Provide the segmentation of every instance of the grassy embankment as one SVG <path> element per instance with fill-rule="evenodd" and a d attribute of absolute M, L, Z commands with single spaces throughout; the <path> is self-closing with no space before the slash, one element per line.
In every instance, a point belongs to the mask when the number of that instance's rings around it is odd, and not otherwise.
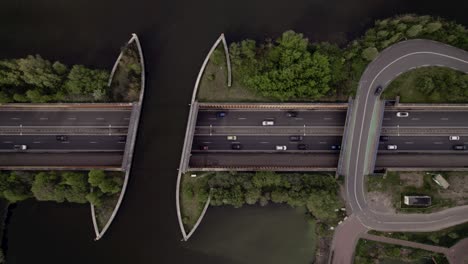
<path fill-rule="evenodd" d="M 394 99 L 398 96 L 400 96 L 400 102 L 405 103 L 468 103 L 468 75 L 462 72 L 456 71 L 452 69 L 440 67 L 425 67 L 406 72 L 391 82 L 389 86 L 384 90 L 382 97 L 386 99 Z"/>
<path fill-rule="evenodd" d="M 368 193 L 380 193 L 385 196 L 390 197 L 392 206 L 399 212 L 412 213 L 428 213 L 437 211 L 451 207 L 461 205 L 468 203 L 468 198 L 463 195 L 467 190 L 460 189 L 459 180 L 466 178 L 466 173 L 460 172 L 440 172 L 447 180 L 450 183 L 454 183 L 445 191 L 432 180 L 432 175 L 425 172 L 389 172 L 384 176 L 367 176 L 367 185 Z M 432 197 L 432 205 L 428 207 L 409 207 L 403 204 L 403 195 L 427 195 Z"/>
<path fill-rule="evenodd" d="M 457 242 L 463 239 L 468 237 L 468 222 L 463 224 L 457 225 L 452 227 L 433 232 L 419 232 L 415 233 L 409 232 L 396 232 L 390 233 L 375 231 L 369 231 L 369 233 L 377 235 L 389 237 L 404 240 L 422 243 L 432 245 L 446 247 L 450 247 L 454 246 Z"/>
<path fill-rule="evenodd" d="M 390 244 L 382 243 L 364 239 L 360 239 L 356 247 L 354 263 L 364 264 L 381 263 L 427 263 L 423 261 L 431 261 L 428 263 L 434 263 L 430 260 L 435 259 L 436 263 L 441 264 L 447 264 L 449 263 L 445 256 L 442 254 L 419 249 Z"/>
<path fill-rule="evenodd" d="M 122 188 L 119 189 L 121 190 L 113 194 L 112 193 L 104 194 L 100 197 L 100 203 L 95 205 L 95 212 L 97 223 L 99 230 L 103 230 L 102 229 L 108 221 L 112 214 L 122 191 Z M 122 172 L 106 171 L 106 177 L 112 177 L 110 178 L 120 179 L 119 181 L 120 187 L 124 180 L 125 174 L 126 173 Z"/>
<path fill-rule="evenodd" d="M 211 173 L 201 172 L 191 172 L 183 174 L 181 181 L 180 200 L 180 205 L 183 223 L 187 233 L 191 230 L 197 221 L 201 214 L 208 198 L 209 194 L 208 180 Z M 192 174 L 198 175 L 195 177 L 191 177 Z"/>
<path fill-rule="evenodd" d="M 200 82 L 197 98 L 200 102 L 245 102 L 268 101 L 268 99 L 255 94 L 254 92 L 242 86 L 239 82 L 235 80 L 235 76 L 234 75 L 231 88 L 227 86 L 228 75 L 227 69 L 226 58 L 223 45 L 224 44 L 220 43 L 209 59 Z"/>
<path fill-rule="evenodd" d="M 139 55 L 137 46 L 135 41 L 123 47 L 123 53 L 115 72 L 112 80 L 111 85 L 112 97 L 114 101 L 133 102 L 139 100 L 141 85 L 141 71 L 142 69 Z"/>

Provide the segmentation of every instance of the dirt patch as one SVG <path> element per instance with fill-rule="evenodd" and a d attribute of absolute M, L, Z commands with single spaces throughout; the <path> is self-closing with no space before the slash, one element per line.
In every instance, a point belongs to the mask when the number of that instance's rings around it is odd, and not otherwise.
<path fill-rule="evenodd" d="M 468 174 L 462 173 L 464 174 L 458 173 L 454 173 L 452 174 L 448 174 L 448 176 L 445 176 L 450 185 L 448 189 L 442 189 L 439 191 L 442 198 L 454 200 L 457 206 L 464 205 L 468 204 Z"/>
<path fill-rule="evenodd" d="M 395 213 L 395 209 L 392 202 L 393 198 L 391 194 L 382 192 L 375 191 L 367 193 L 368 204 L 371 209 L 378 212 L 385 213 Z"/>
<path fill-rule="evenodd" d="M 424 174 L 420 172 L 401 172 L 400 175 L 400 180 L 402 183 L 402 185 L 409 186 L 415 186 L 413 187 L 419 188 L 423 186 L 424 180 Z"/>
<path fill-rule="evenodd" d="M 318 239 L 318 241 L 316 255 L 315 262 L 313 263 L 320 264 L 324 264 L 328 263 L 328 257 L 330 249 L 330 244 L 331 246 L 332 239 L 327 237 L 322 237 Z"/>

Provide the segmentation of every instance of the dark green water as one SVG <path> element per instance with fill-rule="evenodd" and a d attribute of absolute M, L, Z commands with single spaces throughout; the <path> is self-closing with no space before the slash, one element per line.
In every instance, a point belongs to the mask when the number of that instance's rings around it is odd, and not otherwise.
<path fill-rule="evenodd" d="M 209 211 L 206 221 L 189 243 L 182 243 L 175 208 L 175 183 L 193 85 L 200 66 L 211 45 L 223 31 L 230 42 L 246 38 L 262 39 L 268 36 L 275 37 L 285 30 L 292 29 L 303 33 L 312 40 L 326 40 L 342 42 L 359 35 L 376 19 L 409 12 L 437 15 L 468 25 L 468 1 L 450 0 L 445 1 L 427 0 L 299 0 L 295 1 L 273 0 L 237 0 L 233 1 L 209 0 L 190 1 L 174 0 L 169 1 L 119 0 L 2 0 L 0 4 L 0 58 L 13 58 L 38 53 L 47 58 L 70 64 L 79 64 L 110 69 L 118 54 L 120 46 L 135 32 L 140 36 L 145 55 L 148 77 L 146 94 L 131 178 L 126 197 L 118 216 L 103 240 L 94 243 L 89 207 L 62 204 L 26 202 L 14 207 L 8 226 L 6 242 L 8 263 L 82 264 L 87 263 L 267 263 L 276 259 L 280 263 L 307 263 L 311 241 L 307 239 L 308 229 L 302 215 L 290 209 L 267 208 L 262 210 L 222 208 Z M 223 225 L 229 226 L 227 235 L 222 237 Z"/>

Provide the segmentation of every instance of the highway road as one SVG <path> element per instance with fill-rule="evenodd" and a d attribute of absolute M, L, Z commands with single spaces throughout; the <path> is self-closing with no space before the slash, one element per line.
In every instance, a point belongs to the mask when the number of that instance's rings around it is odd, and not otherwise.
<path fill-rule="evenodd" d="M 381 52 L 377 58 L 367 67 L 360 80 L 351 122 L 349 137 L 350 145 L 348 152 L 349 164 L 344 171 L 346 182 L 347 201 L 350 212 L 356 215 L 363 224 L 369 228 L 385 231 L 429 231 L 436 230 L 464 222 L 468 219 L 468 207 L 458 207 L 431 214 L 400 214 L 396 215 L 388 214 L 383 215 L 369 208 L 366 199 L 366 191 L 364 185 L 365 175 L 369 173 L 369 161 L 375 153 L 373 149 L 377 148 L 372 141 L 367 139 L 380 127 L 371 124 L 374 115 L 378 115 L 379 97 L 374 95 L 374 91 L 378 85 L 387 86 L 390 81 L 398 76 L 403 72 L 419 67 L 433 65 L 449 67 L 468 73 L 468 52 L 437 42 L 425 40 L 411 40 L 398 43 Z"/>
<path fill-rule="evenodd" d="M 79 168 L 86 169 L 103 167 L 101 168 L 120 168 L 122 163 L 123 156 L 124 152 L 105 152 L 98 153 L 94 152 L 82 153 L 77 152 L 67 153 L 6 153 L 0 152 L 0 169 L 28 169 L 28 167 L 32 167 L 36 169 L 42 167 L 45 169 L 61 168 L 65 168 L 69 167 L 74 169 Z"/>
<path fill-rule="evenodd" d="M 321 110 L 294 110 L 298 113 L 297 117 L 286 117 L 287 111 L 275 110 L 255 110 L 251 109 L 245 110 L 220 110 L 200 110 L 198 113 L 196 126 L 261 126 L 262 121 L 267 120 L 275 120 L 275 126 L 310 126 L 344 126 L 346 115 L 346 111 L 336 110 L 331 111 Z M 463 111 L 445 110 L 445 111 L 401 109 L 397 111 L 393 110 L 386 110 L 383 119 L 383 127 L 401 126 L 424 127 L 447 127 L 468 126 L 468 111 Z M 397 117 L 396 114 L 399 111 L 410 113 L 408 117 Z M 226 113 L 226 117 L 217 117 L 215 114 L 222 111 Z"/>
<path fill-rule="evenodd" d="M 24 135 L 22 136 L 0 136 L 0 152 L 18 152 L 13 149 L 13 145 L 27 145 L 27 152 L 50 151 L 62 152 L 67 151 L 79 151 L 83 152 L 102 151 L 124 151 L 126 140 L 126 136 L 119 136 L 97 135 L 90 136 L 74 135 L 67 136 L 67 141 L 58 141 L 55 135 L 43 136 L 36 136 Z"/>
<path fill-rule="evenodd" d="M 323 153 L 311 156 L 311 154 L 295 153 L 240 153 L 232 152 L 228 153 L 204 152 L 193 152 L 190 161 L 190 167 L 195 169 L 200 168 L 227 168 L 239 170 L 243 168 L 246 170 L 252 170 L 252 168 L 262 168 L 266 170 L 279 170 L 306 171 L 312 168 L 328 168 L 335 171 L 338 164 L 339 153 L 333 152 Z M 433 168 L 464 168 L 468 167 L 468 151 L 460 154 L 450 153 L 425 154 L 417 153 L 398 153 L 391 152 L 387 153 L 379 153 L 376 160 L 376 169 L 389 168 L 427 168 L 428 164 Z"/>
<path fill-rule="evenodd" d="M 0 126 L 17 126 L 21 125 L 26 126 L 108 126 L 109 124 L 113 126 L 128 126 L 131 114 L 131 110 L 73 110 L 69 109 L 45 110 L 20 110 L 2 109 L 0 112 Z"/>

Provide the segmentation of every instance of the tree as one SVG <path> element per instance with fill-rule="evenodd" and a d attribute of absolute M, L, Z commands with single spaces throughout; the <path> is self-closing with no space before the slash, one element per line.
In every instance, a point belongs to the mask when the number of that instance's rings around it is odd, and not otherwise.
<path fill-rule="evenodd" d="M 407 30 L 406 33 L 408 37 L 415 37 L 420 34 L 423 28 L 423 26 L 418 24 L 419 25 L 414 25 Z"/>
<path fill-rule="evenodd" d="M 103 199 L 102 201 L 103 193 L 98 189 L 96 189 L 86 195 L 86 199 L 92 204 L 97 207 L 99 207 L 102 205 Z"/>
<path fill-rule="evenodd" d="M 16 172 L 14 171 L 10 173 L 0 173 L 0 187 L 1 195 L 10 202 L 13 203 L 27 199 L 32 197 L 31 188 L 31 178 L 29 174 L 22 172 Z"/>
<path fill-rule="evenodd" d="M 87 178 L 85 174 L 77 172 L 63 172 L 62 175 L 62 182 L 57 187 L 57 192 L 64 196 L 66 200 L 70 202 L 81 203 L 86 203 L 87 201 L 86 197 L 90 190 L 87 180 Z"/>
<path fill-rule="evenodd" d="M 273 172 L 263 171 L 259 171 L 261 172 L 256 172 L 253 177 L 252 180 L 253 185 L 257 188 L 270 187 L 275 186 L 279 186 L 281 182 L 281 177 L 280 175 Z"/>
<path fill-rule="evenodd" d="M 107 97 L 107 83 L 109 76 L 107 72 L 100 70 L 94 70 L 86 68 L 81 65 L 76 65 L 72 67 L 72 68 L 63 87 L 67 93 L 75 96 L 79 96 L 83 95 L 86 97 L 92 97 L 95 90 L 99 90 L 99 96 L 98 100 L 104 99 L 104 97 L 100 95 L 101 93 L 105 92 Z"/>
<path fill-rule="evenodd" d="M 112 176 L 106 175 L 105 171 L 99 170 L 91 170 L 88 174 L 88 181 L 92 187 L 98 187 L 103 193 L 108 194 L 114 194 L 120 191 L 123 183 L 121 177 L 117 176 Z"/>
<path fill-rule="evenodd" d="M 37 200 L 42 201 L 50 201 L 63 202 L 65 199 L 65 197 L 56 192 L 57 185 L 59 185 L 61 181 L 61 177 L 54 172 L 39 172 L 35 177 L 32 186 L 31 190 Z"/>
<path fill-rule="evenodd" d="M 378 53 L 379 53 L 377 49 L 378 48 L 372 47 L 368 47 L 362 51 L 362 57 L 367 60 L 370 61 L 371 61 L 377 57 Z"/>
<path fill-rule="evenodd" d="M 50 61 L 43 59 L 40 55 L 32 56 L 30 55 L 25 58 L 19 59 L 17 61 L 21 75 L 21 79 L 26 83 L 32 85 L 36 87 L 45 88 L 57 88 L 61 81 L 61 77 L 55 72 Z"/>

